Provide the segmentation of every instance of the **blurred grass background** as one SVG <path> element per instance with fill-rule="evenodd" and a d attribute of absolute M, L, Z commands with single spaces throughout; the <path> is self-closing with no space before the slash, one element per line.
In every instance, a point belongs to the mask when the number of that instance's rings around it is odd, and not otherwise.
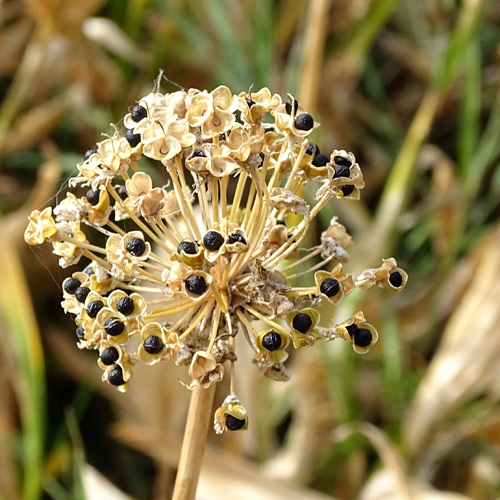
<path fill-rule="evenodd" d="M 3 270 L 0 292 L 0 499 L 168 499 L 172 487 L 189 394 L 177 381 L 184 373 L 161 365 L 137 374 L 129 392 L 123 396 L 101 382 L 94 353 L 77 351 L 73 323 L 62 314 L 60 283 L 72 270 L 59 270 L 56 259 L 46 248 L 30 250 L 21 239 L 30 210 L 49 204 L 84 153 L 150 89 L 160 67 L 178 85 L 209 90 L 222 83 L 236 92 L 264 86 L 282 94 L 293 93 L 322 125 L 315 138 L 325 153 L 337 148 L 354 151 L 367 180 L 360 203 L 346 201 L 330 206 L 321 222 L 324 226 L 336 213 L 355 239 L 349 271 L 378 266 L 382 257 L 394 256 L 411 277 L 405 291 L 397 297 L 375 292 L 362 298 L 356 295 L 337 312 L 339 321 L 359 306 L 380 332 L 379 344 L 366 357 L 357 357 L 348 346 L 334 343 L 295 353 L 291 360 L 292 380 L 286 385 L 259 379 L 247 353 L 239 353 L 237 391 L 250 412 L 251 428 L 245 433 L 211 438 L 199 487 L 199 499 L 293 498 L 310 499 L 491 499 L 500 497 L 500 251 L 500 227 L 497 221 L 500 193 L 500 2 L 483 0 L 243 0 L 236 2 L 225 0 L 5 0 L 0 3 L 0 260 Z"/>

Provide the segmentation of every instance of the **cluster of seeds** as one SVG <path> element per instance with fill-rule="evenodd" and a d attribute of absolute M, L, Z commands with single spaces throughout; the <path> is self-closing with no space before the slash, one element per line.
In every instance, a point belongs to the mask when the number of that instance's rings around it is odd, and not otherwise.
<path fill-rule="evenodd" d="M 215 415 L 216 432 L 247 428 L 247 413 L 233 392 L 237 339 L 245 339 L 254 351 L 254 362 L 263 375 L 278 380 L 288 380 L 284 363 L 290 350 L 339 337 L 352 344 L 355 352 L 366 353 L 379 336 L 360 312 L 339 324 L 322 324 L 317 305 L 323 302 L 334 307 L 356 288 L 380 286 L 396 292 L 404 288 L 408 276 L 392 258 L 384 260 L 380 268 L 366 270 L 356 278 L 344 270 L 351 238 L 335 217 L 321 236 L 319 244 L 305 250 L 300 247 L 314 219 L 332 198 L 357 199 L 364 185 L 362 173 L 353 154 L 339 149 L 326 156 L 307 136 L 320 125 L 292 96 L 286 102 L 266 89 L 234 95 L 222 85 L 211 92 L 192 89 L 163 94 L 156 89 L 133 106 L 113 135 L 105 137 L 78 165 L 79 174 L 69 182 L 72 189 L 56 207 L 32 212 L 24 239 L 33 246 L 49 240 L 63 267 L 76 265 L 83 257 L 86 261 L 83 271 L 75 272 L 62 283 L 64 310 L 75 317 L 78 347 L 97 350 L 103 380 L 126 392 L 136 363 L 154 364 L 167 359 L 189 366 L 190 388 L 200 385 L 206 387 L 221 380 L 228 367 L 232 390 Z M 305 185 L 315 198 L 310 205 L 303 197 Z M 299 287 L 301 276 L 309 276 L 310 284 Z"/>

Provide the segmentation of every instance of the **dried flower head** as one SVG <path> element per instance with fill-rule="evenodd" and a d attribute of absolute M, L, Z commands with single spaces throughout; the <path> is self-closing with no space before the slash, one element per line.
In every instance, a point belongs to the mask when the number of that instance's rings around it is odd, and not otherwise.
<path fill-rule="evenodd" d="M 356 288 L 367 289 L 377 285 L 398 292 L 406 285 L 407 274 L 390 258 L 378 269 L 367 269 L 356 279 L 345 270 L 351 238 L 335 217 L 321 236 L 318 245 L 303 252 L 301 247 L 314 219 L 332 198 L 358 198 L 365 181 L 353 154 L 339 149 L 326 156 L 308 136 L 319 125 L 292 95 L 285 102 L 267 89 L 235 95 L 224 85 L 211 92 L 192 89 L 165 94 L 156 89 L 132 107 L 112 137 L 106 137 L 78 164 L 79 174 L 69 182 L 74 190 L 53 210 L 33 211 L 24 237 L 31 246 L 50 241 L 64 268 L 86 258 L 85 269 L 64 280 L 62 309 L 75 316 L 78 347 L 97 350 L 104 380 L 122 391 L 128 390 L 135 362 L 150 365 L 166 360 L 189 366 L 190 387 L 206 387 L 221 380 L 226 372 L 234 379 L 236 336 L 244 337 L 254 352 L 253 360 L 263 375 L 278 380 L 288 380 L 285 364 L 290 350 L 310 346 L 320 341 L 341 338 L 352 344 L 355 351 L 364 354 L 379 336 L 361 312 L 339 324 L 323 324 L 317 307 L 323 302 L 334 307 Z M 215 415 L 216 432 L 247 428 L 247 413 L 232 391 Z M 303 185 L 316 193 L 312 202 L 303 197 Z M 298 277 L 308 276 L 309 286 L 298 286 Z M 152 179 L 162 179 L 156 187 Z"/>

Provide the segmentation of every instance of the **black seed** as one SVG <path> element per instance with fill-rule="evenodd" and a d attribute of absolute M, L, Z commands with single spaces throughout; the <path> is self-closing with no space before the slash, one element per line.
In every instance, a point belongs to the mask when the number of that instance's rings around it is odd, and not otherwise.
<path fill-rule="evenodd" d="M 317 154 L 317 147 L 315 143 L 313 142 L 309 142 L 307 147 L 305 153 L 306 154 L 310 156 L 315 156 L 313 155 Z"/>
<path fill-rule="evenodd" d="M 92 155 L 98 152 L 97 149 L 89 149 L 91 150 L 87 150 L 84 155 L 84 159 L 85 161 L 89 159 Z"/>
<path fill-rule="evenodd" d="M 282 345 L 282 339 L 280 335 L 276 332 L 270 332 L 268 333 L 262 337 L 262 346 L 269 351 L 275 351 L 279 349 Z"/>
<path fill-rule="evenodd" d="M 192 255 L 197 253 L 198 248 L 196 243 L 192 241 L 186 240 L 180 242 L 177 248 L 177 253 L 179 253 L 184 252 L 184 253 Z"/>
<path fill-rule="evenodd" d="M 99 203 L 100 195 L 100 191 L 98 190 L 89 189 L 86 193 L 85 198 L 86 196 L 87 201 L 93 206 L 95 206 Z"/>
<path fill-rule="evenodd" d="M 204 277 L 199 275 L 195 275 L 189 277 L 185 279 L 186 288 L 192 293 L 196 295 L 201 295 L 205 292 L 207 288 L 207 284 Z"/>
<path fill-rule="evenodd" d="M 328 162 L 329 161 L 329 157 L 321 153 L 317 154 L 316 154 L 312 162 L 313 165 L 317 167 L 321 167 L 325 166 Z"/>
<path fill-rule="evenodd" d="M 309 314 L 303 313 L 298 313 L 293 319 L 292 324 L 293 328 L 298 331 L 304 334 L 311 328 L 312 324 L 312 319 Z"/>
<path fill-rule="evenodd" d="M 90 293 L 90 289 L 87 287 L 81 286 L 76 289 L 74 294 L 79 303 L 84 303 L 89 293 Z"/>
<path fill-rule="evenodd" d="M 262 151 L 261 153 L 260 151 L 259 156 L 261 160 L 259 165 L 257 166 L 261 167 L 263 164 L 265 159 L 265 155 Z"/>
<path fill-rule="evenodd" d="M 138 122 L 140 121 L 147 116 L 147 109 L 142 106 L 138 105 L 134 107 L 133 107 L 130 113 L 131 113 L 131 117 L 134 122 Z"/>
<path fill-rule="evenodd" d="M 354 190 L 354 185 L 345 185 L 341 187 L 341 191 L 343 192 L 344 196 L 349 196 Z"/>
<path fill-rule="evenodd" d="M 266 126 L 268 127 L 264 127 L 264 132 L 266 133 L 270 132 L 274 132 L 274 127 Z"/>
<path fill-rule="evenodd" d="M 139 256 L 143 255 L 146 249 L 146 246 L 145 241 L 139 238 L 132 238 L 128 243 L 126 247 L 126 250 L 131 254 L 138 257 Z"/>
<path fill-rule="evenodd" d="M 369 329 L 363 328 L 358 328 L 358 329 L 354 334 L 354 343 L 359 346 L 362 347 L 366 347 L 370 345 L 372 341 L 372 334 Z"/>
<path fill-rule="evenodd" d="M 249 108 L 251 108 L 255 103 L 255 101 L 249 98 L 245 98 L 245 100 Z"/>
<path fill-rule="evenodd" d="M 231 130 L 228 130 L 224 133 L 219 134 L 219 141 L 224 141 L 228 139 L 231 133 Z"/>
<path fill-rule="evenodd" d="M 141 140 L 141 136 L 139 133 L 135 134 L 134 133 L 132 129 L 129 129 L 126 134 L 126 140 L 127 140 L 131 147 L 135 147 L 139 144 Z"/>
<path fill-rule="evenodd" d="M 307 113 L 303 113 L 299 115 L 298 115 L 295 120 L 295 127 L 299 130 L 304 130 L 304 131 L 312 129 L 314 125 L 314 120 L 312 116 Z"/>
<path fill-rule="evenodd" d="M 333 297 L 338 294 L 340 290 L 340 286 L 338 281 L 336 279 L 332 278 L 327 278 L 321 283 L 320 288 L 320 292 L 322 293 L 328 297 Z"/>
<path fill-rule="evenodd" d="M 286 223 L 283 220 L 279 219 L 277 220 L 276 221 L 276 225 L 282 225 L 286 227 Z"/>
<path fill-rule="evenodd" d="M 126 189 L 125 187 L 120 185 L 116 189 L 116 191 L 120 199 L 124 200 L 128 198 L 128 194 Z"/>
<path fill-rule="evenodd" d="M 92 263 L 91 265 L 90 263 L 84 270 L 83 272 L 87 274 L 89 276 L 91 276 L 95 274 Z"/>
<path fill-rule="evenodd" d="M 247 243 L 245 239 L 241 234 L 237 233 L 233 233 L 228 236 L 228 242 L 229 244 L 233 244 L 238 242 L 242 243 L 246 245 Z"/>
<path fill-rule="evenodd" d="M 135 306 L 133 301 L 130 297 L 126 296 L 121 298 L 117 301 L 116 307 L 119 312 L 124 315 L 127 316 L 131 315 L 133 313 Z"/>
<path fill-rule="evenodd" d="M 351 337 L 359 330 L 358 326 L 354 323 L 352 324 L 347 326 L 346 328 L 348 332 Z"/>
<path fill-rule="evenodd" d="M 226 426 L 228 430 L 232 431 L 236 431 L 241 429 L 245 424 L 245 420 L 243 419 L 239 419 L 227 413 L 226 418 Z"/>
<path fill-rule="evenodd" d="M 394 272 L 390 274 L 389 281 L 390 283 L 393 287 L 398 288 L 402 285 L 403 281 L 403 278 L 401 274 L 397 271 Z"/>
<path fill-rule="evenodd" d="M 344 165 L 338 165 L 334 167 L 334 173 L 333 178 L 345 177 L 348 178 L 350 177 L 350 168 Z"/>
<path fill-rule="evenodd" d="M 84 327 L 81 325 L 77 327 L 76 331 L 76 335 L 78 339 L 84 339 L 85 331 L 84 332 Z"/>
<path fill-rule="evenodd" d="M 77 279 L 73 278 L 68 278 L 64 281 L 63 285 L 63 289 L 69 294 L 73 295 L 80 286 L 81 286 L 81 282 Z"/>
<path fill-rule="evenodd" d="M 286 112 L 289 114 L 295 114 L 298 108 L 298 101 L 294 99 L 293 101 L 290 99 L 286 101 L 285 106 Z"/>
<path fill-rule="evenodd" d="M 204 247 L 211 251 L 215 251 L 219 249 L 223 245 L 224 241 L 223 236 L 219 232 L 215 231 L 210 231 L 206 233 L 203 239 Z"/>
<path fill-rule="evenodd" d="M 109 366 L 113 364 L 117 361 L 119 357 L 119 353 L 117 349 L 114 347 L 109 347 L 105 349 L 104 349 L 100 356 L 101 361 L 104 365 Z"/>
<path fill-rule="evenodd" d="M 150 354 L 158 354 L 163 349 L 164 345 L 162 341 L 158 336 L 152 335 L 145 339 L 143 345 L 144 345 L 144 349 Z"/>
<path fill-rule="evenodd" d="M 115 317 L 111 317 L 106 320 L 104 327 L 107 334 L 111 336 L 117 336 L 121 334 L 124 330 L 125 326 L 124 323 L 117 318 Z"/>
<path fill-rule="evenodd" d="M 108 375 L 108 379 L 111 385 L 118 386 L 125 384 L 125 382 L 123 378 L 123 372 L 121 367 L 119 365 L 112 370 L 111 370 Z"/>
<path fill-rule="evenodd" d="M 92 318 L 96 318 L 100 310 L 104 307 L 104 303 L 100 300 L 96 300 L 91 302 L 90 302 L 86 310 L 87 310 L 87 314 Z"/>
<path fill-rule="evenodd" d="M 192 154 L 191 156 L 194 157 L 206 157 L 206 154 L 200 149 L 195 149 Z"/>
<path fill-rule="evenodd" d="M 352 164 L 352 162 L 347 158 L 343 156 L 337 155 L 338 156 L 334 156 L 334 163 L 337 165 L 341 165 L 345 166 L 349 168 Z"/>

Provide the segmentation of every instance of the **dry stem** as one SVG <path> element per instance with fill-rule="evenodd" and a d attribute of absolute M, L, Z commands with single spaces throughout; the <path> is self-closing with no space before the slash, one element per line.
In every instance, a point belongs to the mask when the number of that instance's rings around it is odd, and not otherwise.
<path fill-rule="evenodd" d="M 209 388 L 205 389 L 198 385 L 192 392 L 179 465 L 173 495 L 172 500 L 194 500 L 204 452 L 208 430 L 212 417 L 212 407 L 216 384 L 212 384 Z"/>

